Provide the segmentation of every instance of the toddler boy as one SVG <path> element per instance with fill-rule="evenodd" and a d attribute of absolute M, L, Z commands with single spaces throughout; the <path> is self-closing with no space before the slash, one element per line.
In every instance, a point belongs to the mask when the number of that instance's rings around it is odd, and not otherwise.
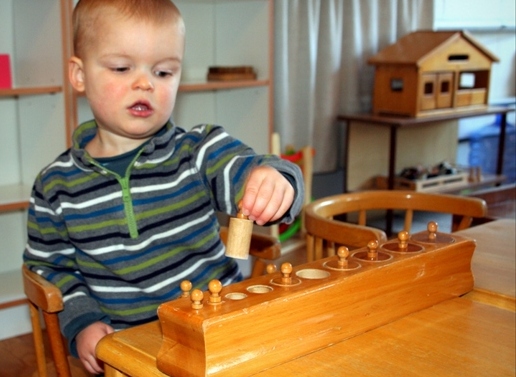
<path fill-rule="evenodd" d="M 185 28 L 180 12 L 170 0 L 80 0 L 74 11 L 74 54 L 69 63 L 69 79 L 76 91 L 85 93 L 95 119 L 79 126 L 74 133 L 73 146 L 44 169 L 35 180 L 30 204 L 28 224 L 28 241 L 24 254 L 24 264 L 62 289 L 65 309 L 59 314 L 62 331 L 68 342 L 72 354 L 79 357 L 89 373 L 102 373 L 102 368 L 95 356 L 95 346 L 101 338 L 112 331 L 155 320 L 158 304 L 178 297 L 180 282 L 188 278 L 196 288 L 205 289 L 211 279 L 218 278 L 225 286 L 242 278 L 236 262 L 224 256 L 224 246 L 220 239 L 216 210 L 235 215 L 240 200 L 243 213 L 260 225 L 282 221 L 289 222 L 300 212 L 303 195 L 302 177 L 298 167 L 271 155 L 256 155 L 252 149 L 230 136 L 219 126 L 203 124 L 186 131 L 170 122 L 180 80 L 184 48 Z"/>

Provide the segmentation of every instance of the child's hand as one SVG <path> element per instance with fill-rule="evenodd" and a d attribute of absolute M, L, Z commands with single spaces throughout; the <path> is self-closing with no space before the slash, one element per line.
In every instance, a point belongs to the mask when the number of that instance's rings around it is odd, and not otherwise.
<path fill-rule="evenodd" d="M 95 322 L 84 329 L 77 335 L 76 340 L 78 354 L 81 361 L 87 371 L 94 374 L 99 374 L 104 372 L 101 362 L 96 358 L 95 349 L 101 338 L 110 333 L 114 332 L 112 327 L 102 322 Z"/>
<path fill-rule="evenodd" d="M 242 213 L 257 224 L 262 225 L 268 222 L 274 221 L 282 217 L 287 210 L 291 207 L 295 193 L 294 189 L 288 180 L 274 168 L 266 166 L 261 166 L 252 170 L 248 178 L 242 200 Z"/>

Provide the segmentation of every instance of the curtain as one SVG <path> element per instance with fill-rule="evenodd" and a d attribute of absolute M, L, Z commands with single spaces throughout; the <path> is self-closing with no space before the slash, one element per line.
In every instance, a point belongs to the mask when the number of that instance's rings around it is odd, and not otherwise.
<path fill-rule="evenodd" d="M 314 172 L 329 172 L 337 169 L 341 160 L 344 141 L 336 120 L 338 113 L 371 112 L 371 95 L 373 87 L 374 67 L 367 64 L 367 59 L 409 32 L 420 29 L 431 29 L 433 22 L 433 1 L 425 0 L 275 0 L 275 131 L 279 133 L 283 146 L 290 144 L 298 148 L 309 145 L 315 149 Z"/>

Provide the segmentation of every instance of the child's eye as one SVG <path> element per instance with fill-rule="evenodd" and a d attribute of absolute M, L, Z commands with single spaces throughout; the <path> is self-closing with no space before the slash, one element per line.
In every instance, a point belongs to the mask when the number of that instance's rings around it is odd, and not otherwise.
<path fill-rule="evenodd" d="M 128 71 L 130 69 L 127 67 L 114 67 L 110 69 L 114 72 L 118 72 L 120 73 Z"/>
<path fill-rule="evenodd" d="M 169 77 L 167 76 L 172 76 L 172 72 L 170 71 L 165 71 L 159 70 L 155 72 L 156 76 L 162 78 Z"/>

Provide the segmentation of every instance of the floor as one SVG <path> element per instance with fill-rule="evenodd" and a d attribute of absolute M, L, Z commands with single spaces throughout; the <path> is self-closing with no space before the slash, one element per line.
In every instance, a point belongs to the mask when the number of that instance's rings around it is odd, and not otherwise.
<path fill-rule="evenodd" d="M 38 377 L 39 375 L 37 370 L 36 359 L 34 351 L 32 333 L 19 336 L 0 341 L 0 377 Z M 70 358 L 71 371 L 73 377 L 92 377 L 92 375 L 83 370 L 82 366 L 78 360 Z M 56 373 L 53 366 L 48 341 L 46 336 L 44 336 L 47 362 L 47 369 L 48 377 L 56 377 Z"/>
<path fill-rule="evenodd" d="M 32 338 L 32 334 L 28 334 L 0 341 L 0 377 L 36 377 L 38 376 Z M 432 213 L 423 213 L 422 212 L 414 214 L 414 219 L 412 233 L 425 230 L 429 221 L 436 221 L 439 225 L 439 229 L 444 232 L 448 232 L 451 227 L 451 216 Z M 511 194 L 507 197 L 507 201 L 502 201 L 497 197 L 494 203 L 489 203 L 490 207 L 494 204 L 500 203 L 502 208 L 493 213 L 494 217 L 501 217 L 514 218 L 515 214 L 515 188 L 511 187 Z M 72 366 L 72 373 L 74 377 L 82 377 L 87 375 L 81 368 L 80 363 L 74 359 Z M 394 217 L 393 234 L 402 229 L 402 218 L 395 213 Z M 55 373 L 49 361 L 49 377 L 55 377 Z M 375 225 L 381 228 L 384 220 L 380 217 Z M 290 255 L 285 257 L 289 263 L 294 256 Z M 46 359 L 51 360 L 49 352 Z M 45 350 L 49 350 L 48 343 Z"/>

